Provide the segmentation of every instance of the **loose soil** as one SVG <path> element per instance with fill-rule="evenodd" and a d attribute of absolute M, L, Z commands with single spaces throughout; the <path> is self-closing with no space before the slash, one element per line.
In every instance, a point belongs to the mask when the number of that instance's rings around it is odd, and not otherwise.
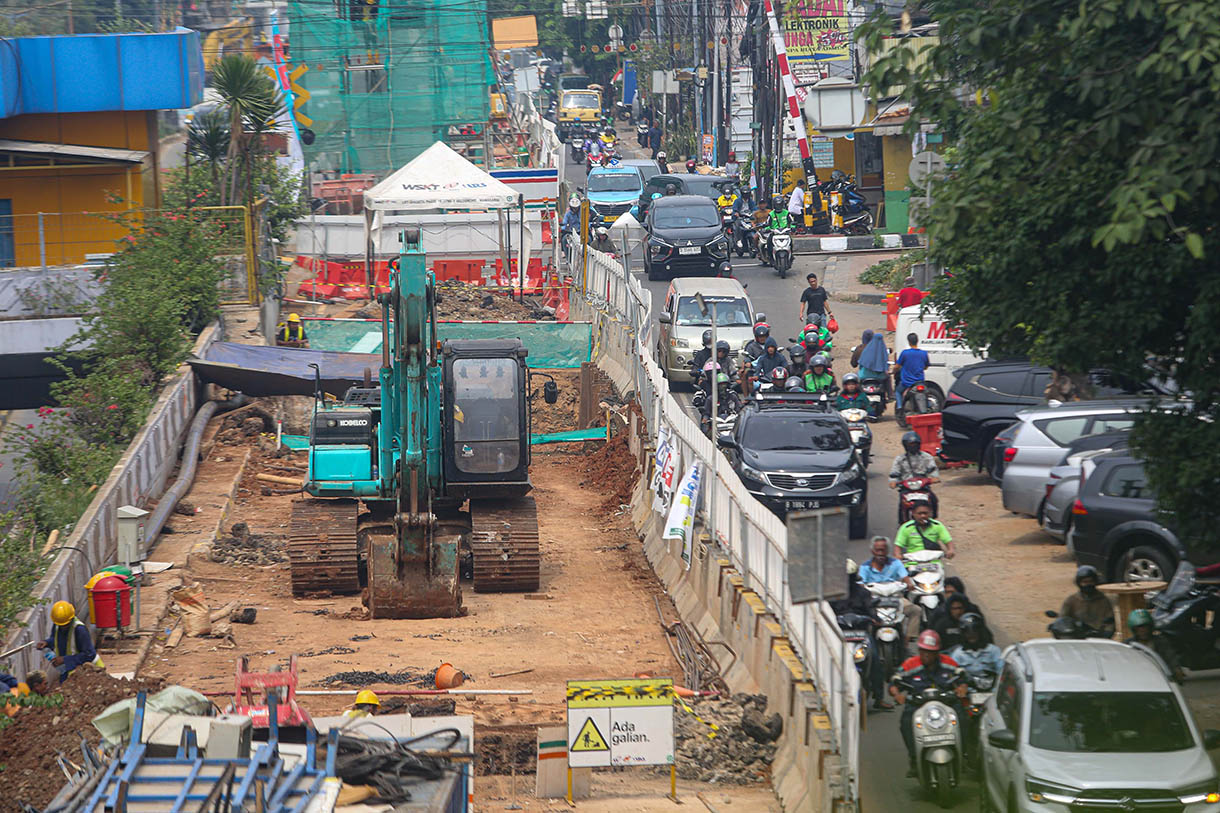
<path fill-rule="evenodd" d="M 544 310 L 538 297 L 527 295 L 522 302 L 515 293 L 510 297 L 506 291 L 493 291 L 456 280 L 437 282 L 437 319 L 442 320 L 502 320 L 515 321 L 538 320 L 554 320 L 554 313 Z M 325 307 L 318 314 L 344 318 L 381 319 L 381 306 L 375 303 L 361 302 Z"/>
<path fill-rule="evenodd" d="M 111 704 L 133 696 L 139 691 L 157 692 L 165 683 L 159 678 L 146 676 L 134 681 L 116 679 L 96 669 L 81 667 L 75 670 L 58 690 L 65 700 L 59 707 L 23 707 L 14 718 L 14 722 L 0 732 L 0 784 L 5 790 L 0 796 L 0 813 L 17 813 L 22 802 L 40 809 L 49 803 L 66 781 L 55 761 L 58 753 L 75 763 L 81 763 L 80 746 L 82 735 L 92 748 L 100 742 L 100 736 L 89 721 Z"/>

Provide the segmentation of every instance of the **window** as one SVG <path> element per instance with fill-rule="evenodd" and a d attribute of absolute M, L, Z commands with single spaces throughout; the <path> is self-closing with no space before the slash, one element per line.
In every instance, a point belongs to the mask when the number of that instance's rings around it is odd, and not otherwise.
<path fill-rule="evenodd" d="M 593 193 L 616 192 L 639 192 L 641 184 L 639 175 L 633 172 L 595 173 L 588 176 L 588 192 Z"/>
<path fill-rule="evenodd" d="M 572 93 L 565 93 L 562 100 L 561 107 L 565 109 L 577 109 L 600 108 L 600 103 L 597 94 L 593 93 L 582 93 L 574 92 Z"/>
<path fill-rule="evenodd" d="M 1104 496 L 1132 499 L 1153 499 L 1153 493 L 1147 482 L 1143 466 L 1139 464 L 1117 465 L 1107 476 L 1099 492 Z"/>
<path fill-rule="evenodd" d="M 878 188 L 882 186 L 883 167 L 882 138 L 870 133 L 856 133 L 854 138 L 856 163 L 856 173 L 860 188 Z"/>
<path fill-rule="evenodd" d="M 1026 378 L 1025 370 L 1018 371 L 981 373 L 975 377 L 974 382 L 979 387 L 1007 396 L 1017 397 L 1021 395 Z"/>
<path fill-rule="evenodd" d="M 657 207 L 652 210 L 654 218 L 654 227 L 659 229 L 680 228 L 702 228 L 718 226 L 720 222 L 718 211 L 712 206 L 701 205 L 691 206 L 672 205 L 663 207 Z"/>
<path fill-rule="evenodd" d="M 716 303 L 717 327 L 747 327 L 752 324 L 748 304 L 744 298 L 714 297 L 704 297 L 705 303 Z M 695 298 L 687 296 L 679 298 L 675 322 L 679 326 L 711 327 L 710 315 L 704 316 Z"/>
<path fill-rule="evenodd" d="M 1044 370 L 1036 370 L 1031 373 L 1029 389 L 1026 394 L 1039 398 L 1044 398 L 1048 387 L 1052 379 L 1052 373 Z"/>
<path fill-rule="evenodd" d="M 519 372 L 517 363 L 511 359 L 458 359 L 453 364 L 454 390 L 453 416 L 454 422 L 454 457 L 458 470 L 472 474 L 498 474 L 514 471 L 519 466 L 521 437 Z"/>
<path fill-rule="evenodd" d="M 776 451 L 845 451 L 852 447 L 850 436 L 842 425 L 820 417 L 782 416 L 760 414 L 749 419 L 746 423 L 741 446 L 755 452 Z"/>
<path fill-rule="evenodd" d="M 1088 430 L 1088 434 L 1091 435 L 1113 432 L 1123 432 L 1130 431 L 1134 424 L 1134 417 L 1125 416 L 1108 416 L 1095 418 Z"/>
<path fill-rule="evenodd" d="M 1061 752 L 1112 753 L 1167 752 L 1192 748 L 1195 743 L 1174 695 L 1169 692 L 1035 692 L 1033 696 L 1029 742 L 1032 747 Z"/>
<path fill-rule="evenodd" d="M 996 689 L 996 707 L 1007 729 L 1019 734 L 1021 696 L 1020 689 L 1020 680 L 1013 665 L 1005 664 Z"/>
<path fill-rule="evenodd" d="M 1090 421 L 1089 416 L 1075 416 L 1060 418 L 1046 419 L 1034 422 L 1035 426 L 1054 442 L 1060 446 L 1065 446 L 1083 435 Z"/>

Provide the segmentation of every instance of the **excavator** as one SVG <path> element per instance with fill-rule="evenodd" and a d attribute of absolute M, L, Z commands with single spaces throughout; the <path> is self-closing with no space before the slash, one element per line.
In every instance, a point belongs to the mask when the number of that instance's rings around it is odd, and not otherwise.
<path fill-rule="evenodd" d="M 437 340 L 435 275 L 427 269 L 418 229 L 406 229 L 400 236 L 403 247 L 396 270 L 391 263 L 389 292 L 377 295 L 382 309 L 381 365 L 375 383 L 367 369 L 363 385 L 349 388 L 340 403 L 328 403 L 316 393 L 304 490 L 310 497 L 293 502 L 288 549 L 294 595 L 360 592 L 373 618 L 430 618 L 462 615 L 461 576 L 471 576 L 475 592 L 529 592 L 538 590 L 540 559 L 536 505 L 529 493 L 531 374 L 526 364 L 527 350 L 519 339 Z M 544 402 L 555 403 L 559 394 L 552 381 L 543 387 Z"/>

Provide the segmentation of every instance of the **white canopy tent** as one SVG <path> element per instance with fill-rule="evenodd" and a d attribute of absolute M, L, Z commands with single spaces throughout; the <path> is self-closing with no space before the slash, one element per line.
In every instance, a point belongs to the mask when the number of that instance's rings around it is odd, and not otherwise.
<path fill-rule="evenodd" d="M 442 142 L 436 142 L 424 152 L 364 193 L 366 261 L 366 272 L 372 277 L 374 246 L 386 212 L 421 213 L 487 211 L 506 212 L 522 206 L 521 196 L 510 187 L 478 167 Z M 521 228 L 524 240 L 519 240 L 520 268 L 528 264 L 530 231 Z M 505 241 L 501 240 L 501 252 L 505 252 Z M 514 242 L 509 234 L 507 244 Z"/>

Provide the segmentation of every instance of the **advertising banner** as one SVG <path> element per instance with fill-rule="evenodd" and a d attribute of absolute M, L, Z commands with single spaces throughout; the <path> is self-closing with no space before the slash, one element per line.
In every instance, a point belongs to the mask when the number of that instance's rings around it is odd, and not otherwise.
<path fill-rule="evenodd" d="M 694 462 L 681 481 L 670 509 L 663 538 L 674 538 L 682 540 L 683 546 L 682 559 L 689 570 L 693 548 L 693 523 L 698 504 L 700 483 L 700 463 Z"/>
<path fill-rule="evenodd" d="M 658 433 L 652 489 L 654 495 L 653 510 L 660 514 L 665 514 L 669 507 L 677 483 L 676 472 L 680 467 L 680 452 L 670 439 L 671 432 L 668 426 L 662 426 Z"/>
<path fill-rule="evenodd" d="M 843 0 L 799 0 L 784 9 L 783 28 L 785 44 L 790 67 L 797 85 L 810 84 L 830 74 L 827 66 L 819 63 L 848 60 L 850 56 L 850 27 Z"/>

